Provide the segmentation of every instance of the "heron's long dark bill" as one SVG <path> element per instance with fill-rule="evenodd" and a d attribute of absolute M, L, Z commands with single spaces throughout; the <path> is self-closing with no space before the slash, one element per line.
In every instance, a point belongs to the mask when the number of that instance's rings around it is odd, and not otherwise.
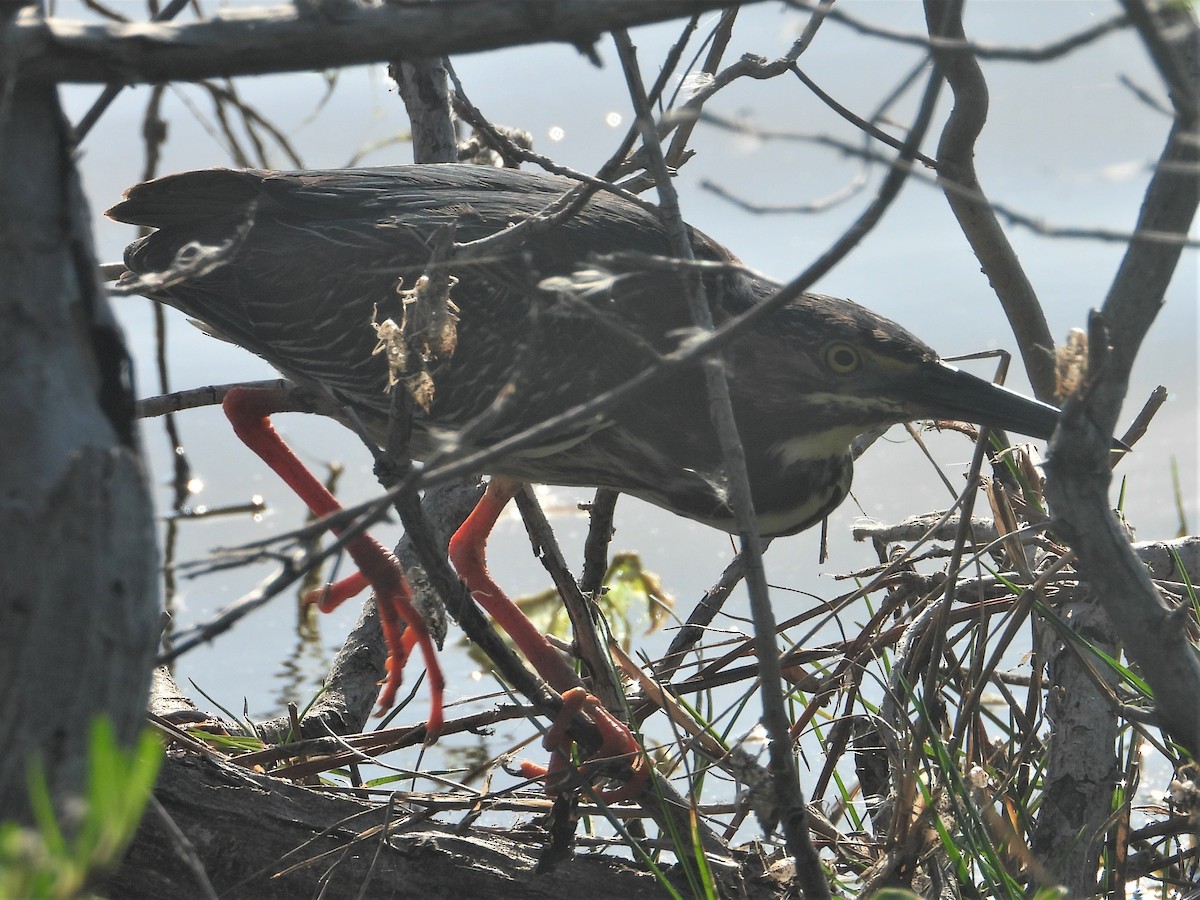
<path fill-rule="evenodd" d="M 1042 439 L 1050 439 L 1058 423 L 1060 410 L 1054 406 L 1032 399 L 941 362 L 924 364 L 917 373 L 896 386 L 908 403 L 923 409 L 926 415 L 975 423 Z"/>

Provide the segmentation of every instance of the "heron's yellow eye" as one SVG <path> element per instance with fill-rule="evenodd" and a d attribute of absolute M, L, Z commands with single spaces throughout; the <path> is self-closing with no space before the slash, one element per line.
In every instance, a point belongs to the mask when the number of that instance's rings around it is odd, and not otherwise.
<path fill-rule="evenodd" d="M 861 356 L 858 350 L 850 344 L 843 342 L 834 342 L 825 349 L 824 356 L 825 363 L 830 370 L 837 374 L 845 375 L 856 371 L 861 365 Z"/>

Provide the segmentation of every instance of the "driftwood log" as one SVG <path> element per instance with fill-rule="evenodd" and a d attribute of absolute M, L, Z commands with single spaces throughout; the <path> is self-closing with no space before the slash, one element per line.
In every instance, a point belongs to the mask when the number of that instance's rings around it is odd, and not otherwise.
<path fill-rule="evenodd" d="M 128 900 L 216 896 L 229 900 L 289 900 L 318 895 L 324 898 L 455 898 L 505 896 L 528 898 L 657 898 L 669 894 L 642 865 L 612 856 L 582 852 L 569 856 L 547 873 L 534 874 L 545 836 L 541 829 L 523 828 L 507 832 L 475 828 L 461 829 L 400 806 L 367 802 L 356 797 L 326 793 L 229 765 L 208 754 L 173 750 L 164 765 L 155 793 L 156 802 L 144 818 L 123 866 L 108 885 L 108 895 Z M 746 899 L 786 897 L 783 881 L 763 876 L 764 863 L 757 853 L 744 853 L 741 881 Z"/>

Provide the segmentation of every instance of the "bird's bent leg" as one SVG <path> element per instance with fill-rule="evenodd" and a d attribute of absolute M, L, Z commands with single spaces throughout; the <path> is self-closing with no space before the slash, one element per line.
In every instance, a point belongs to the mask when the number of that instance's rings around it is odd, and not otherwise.
<path fill-rule="evenodd" d="M 455 568 L 474 598 L 508 634 L 550 686 L 563 695 L 563 711 L 552 724 L 543 742 L 552 753 L 550 773 L 563 768 L 569 752 L 566 727 L 576 713 L 585 712 L 600 732 L 603 741 L 597 754 L 607 759 L 629 757 L 634 775 L 620 790 L 600 795 L 612 802 L 638 794 L 647 775 L 641 750 L 628 728 L 582 687 L 575 671 L 492 579 L 486 565 L 486 542 L 506 504 L 522 486 L 521 482 L 505 478 L 493 477 L 478 504 L 450 540 L 449 553 Z M 529 771 L 546 771 L 530 766 Z"/>
<path fill-rule="evenodd" d="M 430 740 L 435 739 L 443 724 L 442 708 L 444 679 L 425 623 L 412 605 L 412 596 L 398 561 L 389 551 L 368 535 L 362 534 L 347 542 L 346 549 L 360 572 L 333 587 L 369 583 L 373 587 L 382 630 L 388 647 L 387 672 L 379 698 L 379 715 L 392 706 L 401 682 L 404 663 L 413 646 L 419 645 L 425 660 L 431 696 L 430 716 L 426 728 Z M 278 391 L 234 388 L 224 398 L 223 409 L 239 438 L 279 475 L 319 518 L 341 511 L 341 506 L 333 496 L 291 451 L 270 425 L 269 416 L 279 410 L 282 396 Z M 329 610 L 352 594 L 343 592 L 328 600 L 316 600 L 320 609 Z"/>
<path fill-rule="evenodd" d="M 492 579 L 486 565 L 486 542 L 504 508 L 523 483 L 509 479 L 493 477 L 478 503 L 449 541 L 449 554 L 456 571 L 474 598 L 507 633 L 546 682 L 560 693 L 581 685 L 578 676 L 559 653 Z"/>

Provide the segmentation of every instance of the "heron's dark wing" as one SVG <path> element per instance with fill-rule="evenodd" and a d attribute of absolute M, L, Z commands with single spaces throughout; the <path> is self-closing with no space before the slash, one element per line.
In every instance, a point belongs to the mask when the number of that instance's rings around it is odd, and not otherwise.
<path fill-rule="evenodd" d="M 125 262 L 135 274 L 169 270 L 188 248 L 230 245 L 226 261 L 200 275 L 155 291 L 152 295 L 204 322 L 215 333 L 252 350 L 295 379 L 323 383 L 370 417 L 387 411 L 385 362 L 371 352 L 376 344 L 371 315 L 400 317 L 398 288 L 411 287 L 429 264 L 431 241 L 439 228 L 453 221 L 459 243 L 483 239 L 539 212 L 574 184 L 560 177 L 468 166 L 408 166 L 391 168 L 284 173 L 214 170 L 171 176 L 134 187 L 110 214 L 113 218 L 159 229 L 129 246 Z M 650 363 L 645 348 L 671 349 L 691 321 L 677 275 L 627 266 L 614 290 L 584 295 L 542 288 L 550 280 L 576 277 L 598 255 L 635 252 L 668 256 L 670 246 L 654 212 L 608 194 L 598 194 L 573 217 L 531 235 L 518 249 L 453 264 L 450 271 L 459 281 L 450 295 L 459 309 L 459 344 L 453 357 L 434 364 L 435 398 L 427 424 L 460 429 L 491 405 L 499 390 L 509 385 L 517 395 L 489 432 L 489 440 L 500 439 L 613 386 Z M 708 259 L 730 259 L 718 244 L 696 233 L 696 255 Z M 596 422 L 561 435 L 568 443 L 605 424 Z M 546 367 L 564 358 L 571 363 L 559 377 L 546 377 Z M 590 306 L 593 315 L 578 315 L 580 303 Z"/>

